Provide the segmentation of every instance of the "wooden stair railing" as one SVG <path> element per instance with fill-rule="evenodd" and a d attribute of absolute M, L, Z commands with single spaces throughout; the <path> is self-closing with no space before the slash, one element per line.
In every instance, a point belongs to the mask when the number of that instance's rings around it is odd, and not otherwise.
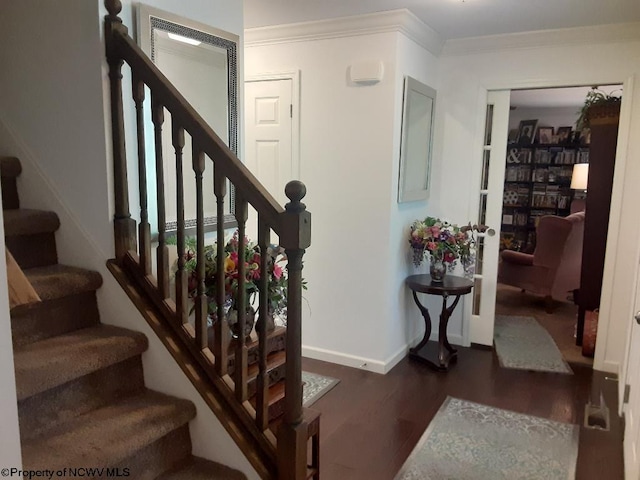
<path fill-rule="evenodd" d="M 319 478 L 318 453 L 318 415 L 302 408 L 301 347 L 302 257 L 310 242 L 310 214 L 301 200 L 306 195 L 306 187 L 299 180 L 288 183 L 284 192 L 290 200 L 283 209 L 134 42 L 119 16 L 122 6 L 120 0 L 106 0 L 105 38 L 111 93 L 112 129 L 115 204 L 114 229 L 116 258 L 112 261 L 118 270 L 126 273 L 138 295 L 143 295 L 160 314 L 161 320 L 177 339 L 178 348 L 196 362 L 209 380 L 211 389 L 228 407 L 225 415 L 233 416 L 242 431 L 227 427 L 236 438 L 247 437 L 244 447 L 260 450 L 247 456 L 262 477 L 288 480 Z M 214 167 L 214 192 L 216 199 L 218 220 L 224 217 L 227 180 L 234 185 L 236 194 L 235 212 L 239 233 L 239 252 L 244 250 L 248 205 L 256 209 L 258 220 L 258 244 L 261 252 L 266 252 L 272 230 L 277 235 L 288 259 L 287 319 L 284 414 L 279 420 L 276 434 L 270 428 L 270 393 L 267 366 L 267 327 L 258 329 L 258 373 L 255 385 L 256 396 L 250 403 L 248 396 L 248 348 L 243 334 L 231 345 L 226 321 L 215 321 L 212 341 L 208 331 L 208 301 L 205 290 L 204 171 Z M 197 245 L 197 294 L 195 298 L 195 329 L 188 321 L 190 307 L 184 258 L 185 236 L 183 151 L 187 134 L 191 137 L 197 211 L 196 235 Z M 175 276 L 175 302 L 171 297 L 169 260 L 165 222 L 164 160 L 162 156 L 162 134 L 165 110 L 171 114 L 171 136 L 175 154 L 177 225 L 176 241 L 179 254 Z M 122 83 L 122 67 L 126 61 L 131 70 L 133 99 L 136 113 L 140 225 L 131 216 L 129 204 Z M 148 210 L 144 118 L 145 87 L 151 91 L 151 108 L 155 145 L 156 184 L 158 215 L 157 277 L 153 275 L 150 226 Z M 224 223 L 217 221 L 217 319 L 224 319 Z M 245 265 L 239 261 L 238 329 L 243 333 L 246 322 Z M 267 318 L 267 275 L 263 274 L 259 283 L 258 323 Z M 311 466 L 307 457 L 307 443 L 313 438 Z M 260 269 L 267 272 L 267 255 L 262 253 Z M 233 372 L 230 376 L 228 354 L 233 357 Z"/>

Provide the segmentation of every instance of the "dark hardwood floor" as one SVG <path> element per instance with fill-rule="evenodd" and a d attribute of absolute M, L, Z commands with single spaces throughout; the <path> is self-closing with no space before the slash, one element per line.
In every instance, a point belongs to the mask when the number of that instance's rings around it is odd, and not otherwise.
<path fill-rule="evenodd" d="M 540 373 L 500 368 L 493 352 L 489 350 L 459 348 L 458 362 L 446 373 L 438 373 L 421 364 L 404 359 L 385 376 L 312 359 L 303 359 L 303 370 L 341 379 L 341 383 L 310 407 L 321 412 L 321 479 L 326 480 L 392 480 L 411 452 L 446 397 L 450 396 L 527 414 L 582 425 L 584 418 L 584 409 L 590 395 L 592 377 L 602 388 L 612 417 L 610 432 L 581 428 L 576 479 L 580 480 L 603 479 L 612 480 L 623 479 L 622 436 L 622 422 L 617 416 L 617 382 L 586 366 L 572 365 L 575 375 Z"/>

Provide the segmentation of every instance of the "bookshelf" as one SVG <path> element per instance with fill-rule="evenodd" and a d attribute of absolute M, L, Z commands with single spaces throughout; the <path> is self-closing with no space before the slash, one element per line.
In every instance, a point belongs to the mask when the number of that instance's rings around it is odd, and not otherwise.
<path fill-rule="evenodd" d="M 574 195 L 570 187 L 573 165 L 577 163 L 589 163 L 589 145 L 532 144 L 524 145 L 513 143 L 508 145 L 505 172 L 501 234 L 501 249 L 509 249 L 531 253 L 535 247 L 535 230 L 539 217 L 546 215 L 568 216 Z"/>

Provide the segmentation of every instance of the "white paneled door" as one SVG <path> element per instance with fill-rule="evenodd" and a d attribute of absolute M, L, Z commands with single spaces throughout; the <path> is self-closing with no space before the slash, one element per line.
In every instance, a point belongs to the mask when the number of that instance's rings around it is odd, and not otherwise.
<path fill-rule="evenodd" d="M 295 165 L 292 146 L 293 136 L 292 130 L 294 109 L 292 97 L 293 79 L 269 80 L 247 81 L 245 85 L 246 122 L 245 127 L 245 161 L 247 166 L 272 195 L 283 205 L 288 201 L 284 194 L 284 189 L 287 182 L 298 177 L 297 165 Z"/>
<path fill-rule="evenodd" d="M 636 289 L 634 317 L 631 321 L 630 339 L 628 344 L 627 365 L 625 378 L 628 391 L 628 402 L 624 407 L 625 422 L 624 445 L 625 478 L 631 480 L 638 480 L 640 476 L 640 269 L 639 267 L 636 282 Z"/>
<path fill-rule="evenodd" d="M 478 235 L 473 295 L 469 300 L 472 304 L 472 311 L 469 328 L 470 342 L 492 346 L 495 306 L 500 230 L 502 211 L 502 203 L 507 143 L 510 100 L 510 90 L 488 92 L 484 129 L 482 155 L 478 157 L 480 164 L 480 175 L 476 177 L 480 183 L 479 196 L 474 204 L 473 222 L 490 227 L 486 233 Z"/>

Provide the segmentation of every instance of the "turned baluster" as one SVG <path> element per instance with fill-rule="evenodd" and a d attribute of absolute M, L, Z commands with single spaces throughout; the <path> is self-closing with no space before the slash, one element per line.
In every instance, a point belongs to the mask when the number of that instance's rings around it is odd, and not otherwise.
<path fill-rule="evenodd" d="M 208 347 L 207 323 L 208 311 L 208 301 L 206 293 L 205 272 L 204 206 L 203 183 L 203 173 L 205 169 L 205 155 L 193 141 L 193 169 L 195 173 L 196 185 L 196 209 L 197 213 L 196 217 L 197 259 L 197 295 L 195 301 L 195 322 L 196 344 L 201 350 Z"/>
<path fill-rule="evenodd" d="M 261 255 L 260 266 L 260 270 L 261 274 L 259 284 L 259 308 L 256 329 L 258 336 L 259 347 L 258 355 L 259 371 L 257 379 L 256 406 L 256 423 L 260 429 L 264 431 L 268 428 L 269 420 L 268 410 L 269 396 L 269 384 L 267 368 L 267 317 L 269 313 L 268 296 L 268 286 L 269 276 L 267 275 L 269 262 L 268 251 L 270 240 L 270 229 L 267 224 L 258 215 L 258 243 Z"/>
<path fill-rule="evenodd" d="M 236 198 L 235 217 L 238 224 L 238 235 L 239 239 L 238 252 L 238 292 L 236 301 L 237 303 L 237 325 L 236 325 L 238 336 L 235 347 L 235 361 L 234 378 L 236 397 L 238 401 L 243 402 L 248 398 L 247 386 L 248 352 L 247 352 L 245 331 L 247 322 L 247 306 L 248 301 L 246 292 L 247 262 L 245 258 L 246 246 L 246 239 L 245 235 L 246 223 L 248 216 L 248 205 L 240 193 L 236 191 Z"/>
<path fill-rule="evenodd" d="M 176 161 L 176 195 L 177 223 L 176 240 L 178 257 L 177 262 L 177 270 L 175 275 L 176 293 L 176 312 L 179 323 L 184 324 L 188 323 L 189 298 L 188 297 L 188 282 L 187 273 L 185 270 L 185 228 L 184 195 L 183 160 L 183 150 L 185 143 L 185 133 L 183 128 L 179 126 L 175 117 L 172 117 L 172 140 L 175 151 Z"/>
<path fill-rule="evenodd" d="M 224 263 L 225 257 L 225 238 L 224 221 L 225 197 L 227 192 L 226 179 L 218 170 L 214 168 L 214 193 L 216 197 L 217 211 L 217 221 L 216 282 L 217 288 L 216 293 L 217 313 L 216 311 L 217 320 L 214 326 L 214 347 L 215 365 L 216 371 L 219 376 L 225 376 L 228 371 L 228 341 L 229 331 L 225 316 L 224 308 L 224 304 L 226 300 Z"/>
<path fill-rule="evenodd" d="M 164 181 L 163 147 L 162 136 L 162 128 L 164 121 L 164 106 L 157 100 L 152 91 L 152 119 L 154 126 L 154 132 L 156 179 L 158 231 L 157 264 L 157 286 L 160 296 L 164 299 L 169 297 L 169 269 L 168 248 L 166 244 L 166 225 L 165 204 Z"/>
<path fill-rule="evenodd" d="M 146 165 L 145 137 L 144 130 L 144 113 L 145 85 L 134 73 L 132 76 L 132 87 L 136 113 L 137 139 L 138 167 L 139 191 L 140 205 L 139 244 L 140 267 L 145 275 L 151 275 L 151 244 L 150 225 L 148 219 L 148 211 L 147 188 Z"/>

